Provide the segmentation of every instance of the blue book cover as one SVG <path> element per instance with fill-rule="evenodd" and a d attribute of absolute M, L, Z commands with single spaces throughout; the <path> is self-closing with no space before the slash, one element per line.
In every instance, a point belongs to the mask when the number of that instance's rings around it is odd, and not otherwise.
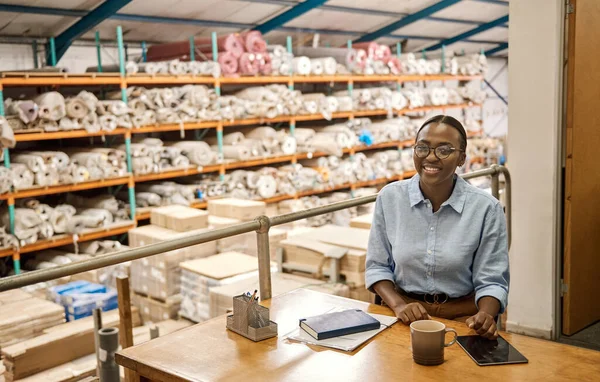
<path fill-rule="evenodd" d="M 372 330 L 380 329 L 380 322 L 365 312 L 357 309 L 358 310 L 348 310 L 339 312 L 330 313 L 299 320 L 300 327 L 316 339 L 320 340 Z"/>

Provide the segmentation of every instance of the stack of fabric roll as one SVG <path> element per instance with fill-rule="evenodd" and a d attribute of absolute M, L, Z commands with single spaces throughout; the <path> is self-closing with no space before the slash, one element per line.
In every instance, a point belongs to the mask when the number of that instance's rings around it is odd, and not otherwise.
<path fill-rule="evenodd" d="M 254 158 L 296 154 L 296 140 L 285 130 L 276 131 L 273 127 L 267 126 L 259 126 L 261 127 L 252 128 L 223 135 L 223 156 L 225 161 L 243 161 Z M 211 137 L 204 140 L 211 145 L 212 150 L 216 153 L 218 152 L 217 137 Z"/>
<path fill-rule="evenodd" d="M 465 86 L 457 89 L 458 93 L 463 99 L 471 101 L 479 104 L 484 102 L 487 97 L 487 94 L 485 90 L 481 90 L 474 86 Z"/>
<path fill-rule="evenodd" d="M 388 46 L 371 42 L 356 44 L 351 49 L 341 48 L 321 48 L 299 47 L 295 50 L 296 56 L 304 57 L 314 59 L 325 57 L 329 60 L 334 59 L 337 63 L 337 72 L 340 73 L 340 65 L 347 70 L 343 71 L 356 74 L 375 75 L 401 74 L 401 66 L 397 57 L 392 55 Z M 333 68 L 332 64 L 327 65 Z"/>
<path fill-rule="evenodd" d="M 376 122 L 372 122 L 367 118 L 360 118 L 351 120 L 346 123 L 351 130 L 355 133 L 361 143 L 368 145 L 375 143 L 380 143 L 394 141 L 406 141 L 414 138 L 417 126 L 414 121 L 407 117 L 396 117 L 398 118 L 388 119 Z"/>
<path fill-rule="evenodd" d="M 352 93 L 353 106 L 352 107 L 353 110 L 397 110 L 404 109 L 407 105 L 407 100 L 404 94 L 401 92 L 384 87 L 378 87 L 374 88 L 364 88 L 354 89 Z M 348 96 L 346 91 L 339 91 L 334 93 L 335 96 L 339 98 Z"/>
<path fill-rule="evenodd" d="M 105 179 L 127 176 L 125 151 L 106 148 L 91 148 L 89 149 L 70 149 L 62 151 L 24 151 L 13 153 L 11 157 L 11 169 L 1 169 L 3 175 L 0 184 L 0 191 L 8 192 L 12 186 L 16 191 L 34 187 L 47 187 L 62 184 L 74 184 L 92 180 Z"/>
<path fill-rule="evenodd" d="M 8 122 L 14 132 L 41 131 L 51 132 L 84 129 L 92 134 L 101 131 L 113 131 L 119 126 L 128 128 L 132 126 L 129 109 L 125 103 L 119 100 L 99 101 L 93 93 L 84 90 L 75 96 L 65 98 L 62 94 L 55 91 L 44 93 L 31 100 L 16 100 L 8 99 L 4 102 Z"/>
<path fill-rule="evenodd" d="M 188 74 L 192 75 L 211 76 L 217 79 L 221 74 L 221 68 L 218 62 L 210 61 L 181 61 L 178 59 L 164 61 L 154 62 L 137 63 L 133 61 L 127 61 L 125 68 L 127 75 L 134 75 L 140 73 L 145 73 L 151 75 L 163 74 L 168 75 L 184 75 Z M 102 72 L 119 72 L 121 68 L 117 65 L 102 66 Z M 98 72 L 98 67 L 87 67 L 86 72 Z"/>
<path fill-rule="evenodd" d="M 140 183 L 136 184 L 136 206 L 142 208 L 176 204 L 188 206 L 195 200 L 197 192 L 197 186 L 181 184 L 169 181 L 157 182 Z M 118 197 L 125 202 L 128 201 L 128 192 L 119 192 Z"/>
<path fill-rule="evenodd" d="M 256 31 L 250 31 L 239 34 L 230 34 L 222 36 L 217 39 L 218 62 L 220 67 L 220 72 L 225 76 L 271 74 L 271 58 L 267 50 L 267 45 L 260 32 Z M 152 61 L 140 67 L 147 71 L 148 64 L 167 61 L 180 60 L 190 60 L 190 44 L 188 40 L 178 42 L 152 45 L 147 52 L 147 61 Z M 194 40 L 196 59 L 209 61 L 213 60 L 211 38 L 199 38 Z M 179 61 L 180 66 L 183 61 Z"/>
<path fill-rule="evenodd" d="M 157 138 L 142 138 L 131 143 L 132 168 L 134 175 L 143 175 L 153 173 L 157 173 L 177 169 L 182 169 L 190 167 L 191 162 L 190 157 L 195 158 L 196 151 L 190 153 L 186 151 L 191 157 L 184 155 L 184 150 L 176 145 L 182 146 L 185 145 L 186 141 L 179 142 L 171 144 L 166 144 L 161 140 Z M 207 146 L 200 141 L 196 146 L 206 148 Z M 212 157 L 210 157 L 204 164 L 208 164 L 212 161 Z M 126 145 L 121 145 L 118 149 L 124 150 Z M 203 155 L 199 154 L 200 158 Z"/>
<path fill-rule="evenodd" d="M 351 192 L 335 192 L 325 196 L 319 196 L 315 195 L 289 200 L 282 201 L 278 203 L 278 213 L 282 214 L 301 211 L 308 209 L 322 206 L 337 202 L 352 199 Z M 306 225 L 312 227 L 318 227 L 328 224 L 332 224 L 342 226 L 349 226 L 351 219 L 357 216 L 357 207 L 352 207 L 346 209 L 316 216 L 306 219 Z M 375 189 L 373 193 L 378 192 Z"/>
<path fill-rule="evenodd" d="M 92 198 L 84 197 L 72 194 L 67 194 L 66 203 L 52 207 L 35 199 L 23 199 L 17 200 L 15 211 L 15 236 L 18 240 L 20 245 L 32 244 L 42 239 L 48 239 L 57 234 L 79 234 L 85 229 L 106 227 L 116 221 L 128 220 L 127 213 L 122 204 L 118 203 L 116 199 L 109 195 L 105 195 Z M 2 223 L 5 227 L 9 226 L 9 216 L 8 211 L 4 210 L 1 215 Z"/>

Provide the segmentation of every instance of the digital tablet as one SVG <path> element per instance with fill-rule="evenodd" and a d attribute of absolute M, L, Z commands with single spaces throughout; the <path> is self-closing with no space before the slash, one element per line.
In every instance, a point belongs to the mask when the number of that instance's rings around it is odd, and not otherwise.
<path fill-rule="evenodd" d="M 528 360 L 523 355 L 504 339 L 500 336 L 495 340 L 489 340 L 476 335 L 474 336 L 457 336 L 457 342 L 474 361 L 480 366 L 501 365 L 505 364 L 528 363 Z"/>

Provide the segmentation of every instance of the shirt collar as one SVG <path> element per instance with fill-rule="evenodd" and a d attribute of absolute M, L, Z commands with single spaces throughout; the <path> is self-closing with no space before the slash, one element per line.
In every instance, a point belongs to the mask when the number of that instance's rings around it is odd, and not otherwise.
<path fill-rule="evenodd" d="M 442 204 L 442 206 L 449 205 L 458 213 L 462 213 L 464 207 L 466 196 L 466 181 L 459 176 L 455 175 L 456 182 L 452 193 L 449 199 Z M 411 207 L 413 207 L 425 200 L 419 185 L 420 178 L 418 174 L 415 174 L 411 179 L 409 187 L 409 198 Z"/>

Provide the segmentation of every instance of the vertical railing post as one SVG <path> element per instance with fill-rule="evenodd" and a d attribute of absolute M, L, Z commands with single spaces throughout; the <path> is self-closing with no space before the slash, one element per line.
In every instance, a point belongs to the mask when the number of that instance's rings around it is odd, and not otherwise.
<path fill-rule="evenodd" d="M 491 190 L 492 194 L 495 198 L 499 200 L 500 198 L 499 187 L 500 189 L 499 182 L 499 172 L 495 172 L 491 177 Z"/>
<path fill-rule="evenodd" d="M 259 281 L 260 297 L 261 301 L 271 299 L 272 295 L 271 282 L 271 271 L 270 267 L 271 261 L 270 256 L 269 239 L 270 219 L 266 216 L 262 215 L 256 219 L 259 223 L 261 227 L 257 231 L 258 271 L 259 269 Z"/>

